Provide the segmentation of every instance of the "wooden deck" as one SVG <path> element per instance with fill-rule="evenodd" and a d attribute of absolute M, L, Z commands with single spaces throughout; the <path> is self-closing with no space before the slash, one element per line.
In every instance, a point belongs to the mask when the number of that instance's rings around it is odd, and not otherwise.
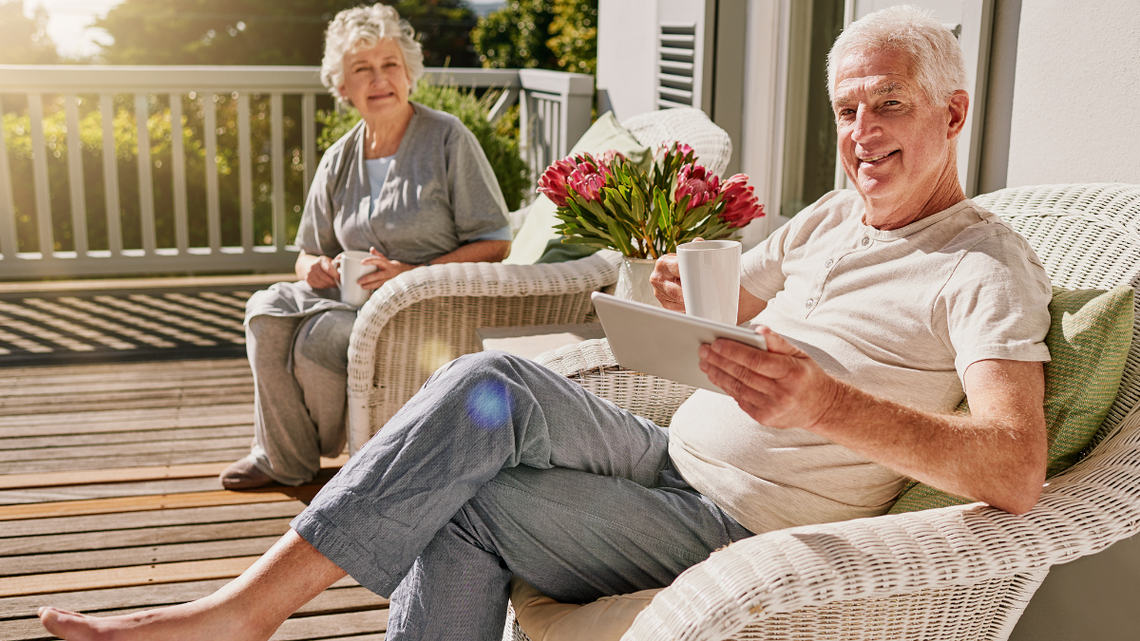
<path fill-rule="evenodd" d="M 53 605 L 94 614 L 120 613 L 195 599 L 213 591 L 246 568 L 288 529 L 288 523 L 344 460 L 327 461 L 317 484 L 296 488 L 279 487 L 253 492 L 223 491 L 216 476 L 229 463 L 247 453 L 252 433 L 252 380 L 246 360 L 229 359 L 0 368 L 0 640 L 51 639 L 34 616 L 39 605 Z M 281 627 L 273 639 L 384 639 L 388 602 L 346 578 L 311 602 Z"/>

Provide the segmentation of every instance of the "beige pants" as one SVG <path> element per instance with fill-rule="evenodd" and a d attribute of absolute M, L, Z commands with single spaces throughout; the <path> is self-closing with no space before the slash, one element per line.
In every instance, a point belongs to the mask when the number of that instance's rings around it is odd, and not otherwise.
<path fill-rule="evenodd" d="M 355 312 L 344 310 L 331 310 L 304 317 L 281 317 L 262 315 L 251 318 L 246 327 L 247 351 L 255 383 L 255 436 L 250 456 L 255 466 L 283 485 L 299 485 L 310 481 L 320 469 L 320 456 L 336 457 L 344 450 L 346 438 L 345 419 L 347 384 L 347 349 Z"/>

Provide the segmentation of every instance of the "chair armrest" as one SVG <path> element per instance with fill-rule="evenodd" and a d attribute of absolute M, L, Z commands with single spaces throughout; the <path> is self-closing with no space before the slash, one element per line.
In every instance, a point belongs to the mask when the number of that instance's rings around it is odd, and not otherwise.
<path fill-rule="evenodd" d="M 1134 413 L 1131 424 L 1066 473 L 1050 481 L 1038 505 L 1021 517 L 978 503 L 910 513 L 786 529 L 736 542 L 685 572 L 653 599 L 622 639 L 724 639 L 745 628 L 787 629 L 788 613 L 816 609 L 815 626 L 828 619 L 853 628 L 872 621 L 959 620 L 977 608 L 984 625 L 995 625 L 994 600 L 1005 602 L 1010 629 L 1049 567 L 1098 551 L 1140 530 L 1140 415 Z M 1005 583 L 1022 590 L 1018 598 L 995 598 L 993 591 L 972 589 L 987 583 Z M 929 594 L 950 592 L 939 599 L 945 611 L 933 611 Z"/>
<path fill-rule="evenodd" d="M 349 450 L 354 451 L 416 391 L 434 370 L 451 359 L 480 349 L 476 333 L 478 327 L 491 327 L 575 323 L 584 322 L 594 311 L 588 294 L 616 281 L 620 256 L 613 252 L 601 252 L 583 259 L 552 264 L 530 265 L 507 265 L 499 263 L 452 263 L 414 269 L 386 282 L 359 311 L 348 348 L 348 414 Z"/>
<path fill-rule="evenodd" d="M 618 366 L 606 338 L 586 341 L 547 352 L 536 357 L 537 362 L 572 379 L 595 394 L 659 425 L 667 426 L 676 410 L 693 392 L 695 388 L 640 372 L 624 369 Z"/>

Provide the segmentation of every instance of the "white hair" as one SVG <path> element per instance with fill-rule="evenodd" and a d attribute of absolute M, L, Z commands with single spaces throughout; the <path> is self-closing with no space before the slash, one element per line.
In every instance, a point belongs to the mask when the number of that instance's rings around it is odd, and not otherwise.
<path fill-rule="evenodd" d="M 372 47 L 383 39 L 390 39 L 398 45 L 402 53 L 411 91 L 415 91 L 415 82 L 424 75 L 422 46 L 415 38 L 414 30 L 406 20 L 402 20 L 394 8 L 377 3 L 371 6 L 361 6 L 339 12 L 330 23 L 326 33 L 325 47 L 320 74 L 321 81 L 335 98 L 347 104 L 347 100 L 337 90 L 344 81 L 344 54 Z"/>
<path fill-rule="evenodd" d="M 933 17 L 933 13 L 910 5 L 902 5 L 887 8 L 870 14 L 848 26 L 836 40 L 827 58 L 829 98 L 833 100 L 839 63 L 850 53 L 857 51 L 872 52 L 887 50 L 902 52 L 910 59 L 912 76 L 930 101 L 935 104 L 946 102 L 955 91 L 967 89 L 966 69 L 960 46 L 952 32 Z"/>

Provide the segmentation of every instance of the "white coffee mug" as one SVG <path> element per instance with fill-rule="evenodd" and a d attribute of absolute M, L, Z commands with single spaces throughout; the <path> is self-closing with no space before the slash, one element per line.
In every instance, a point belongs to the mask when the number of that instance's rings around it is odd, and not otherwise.
<path fill-rule="evenodd" d="M 678 246 L 677 251 L 682 291 L 687 314 L 732 325 L 737 325 L 740 282 L 741 242 L 729 240 L 711 240 L 685 243 Z"/>
<path fill-rule="evenodd" d="M 376 270 L 377 266 L 361 263 L 365 259 L 371 257 L 370 252 L 362 251 L 346 251 L 342 254 L 339 266 L 341 301 L 357 307 L 362 306 L 371 296 L 372 291 L 363 288 L 357 281 L 363 276 Z"/>

